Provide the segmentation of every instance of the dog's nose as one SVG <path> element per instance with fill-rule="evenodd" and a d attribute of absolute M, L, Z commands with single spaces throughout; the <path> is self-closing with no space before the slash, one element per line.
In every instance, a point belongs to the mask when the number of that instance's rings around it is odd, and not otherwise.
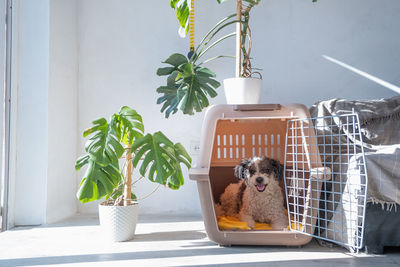
<path fill-rule="evenodd" d="M 264 181 L 263 177 L 257 177 L 256 180 L 256 182 L 260 184 Z"/>

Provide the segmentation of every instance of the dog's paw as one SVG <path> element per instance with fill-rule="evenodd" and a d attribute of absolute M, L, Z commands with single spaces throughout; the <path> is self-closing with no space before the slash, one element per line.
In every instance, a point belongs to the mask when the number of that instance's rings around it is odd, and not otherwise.
<path fill-rule="evenodd" d="M 251 229 L 254 229 L 255 227 L 255 222 L 253 218 L 252 217 L 252 216 L 245 214 L 240 214 L 239 219 L 242 221 L 246 222 Z"/>

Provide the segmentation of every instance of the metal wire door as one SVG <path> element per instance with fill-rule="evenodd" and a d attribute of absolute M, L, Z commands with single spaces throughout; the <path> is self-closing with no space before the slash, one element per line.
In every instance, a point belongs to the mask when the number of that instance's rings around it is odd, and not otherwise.
<path fill-rule="evenodd" d="M 295 119 L 287 121 L 287 128 L 285 154 L 285 186 L 290 224 L 292 231 L 303 233 L 342 245 L 357 250 L 363 246 L 364 223 L 367 188 L 367 175 L 359 119 L 357 114 L 351 114 L 303 119 Z"/>

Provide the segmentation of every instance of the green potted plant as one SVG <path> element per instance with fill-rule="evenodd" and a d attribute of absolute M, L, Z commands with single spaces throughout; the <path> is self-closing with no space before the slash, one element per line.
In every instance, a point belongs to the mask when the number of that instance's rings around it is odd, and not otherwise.
<path fill-rule="evenodd" d="M 250 61 L 250 55 L 251 41 L 247 43 L 246 40 L 250 38 L 250 31 L 248 22 L 250 10 L 254 5 L 258 4 L 260 0 L 243 0 L 249 4 L 246 9 L 242 11 L 242 6 L 238 6 L 237 13 L 232 14 L 219 21 L 205 36 L 190 55 L 187 57 L 181 54 L 177 53 L 172 54 L 168 59 L 162 62 L 170 65 L 170 66 L 157 69 L 157 75 L 162 76 L 168 76 L 166 86 L 160 86 L 156 91 L 163 95 L 157 99 L 157 103 L 163 105 L 160 112 L 165 112 L 166 117 L 177 112 L 180 109 L 183 113 L 192 115 L 195 111 L 200 112 L 209 105 L 209 97 L 214 98 L 217 94 L 216 89 L 220 86 L 219 82 L 215 80 L 216 74 L 208 68 L 203 67 L 203 64 L 216 59 L 224 57 L 236 58 L 231 55 L 222 55 L 210 58 L 204 61 L 200 61 L 211 48 L 228 38 L 236 36 L 241 44 L 237 48 L 237 75 L 248 78 L 252 75 L 258 73 L 253 71 Z M 179 32 L 182 37 L 188 32 L 189 26 L 189 13 L 190 6 L 187 0 L 171 0 L 171 7 L 175 8 L 177 17 L 180 24 Z M 223 29 L 236 23 L 238 32 L 233 32 L 225 35 L 214 41 L 217 37 L 219 32 Z M 216 0 L 221 3 L 227 0 Z M 248 49 L 245 44 L 250 44 Z"/>
<path fill-rule="evenodd" d="M 237 4 L 236 13 L 226 17 L 215 25 L 205 36 L 193 52 L 189 54 L 188 58 L 181 54 L 177 53 L 172 54 L 168 59 L 162 62 L 170 65 L 167 67 L 159 68 L 156 75 L 163 76 L 167 76 L 167 84 L 159 87 L 156 91 L 162 95 L 158 98 L 157 103 L 162 105 L 161 112 L 165 112 L 165 116 L 169 117 L 171 113 L 174 114 L 180 109 L 183 113 L 192 115 L 195 112 L 200 112 L 209 105 L 209 97 L 214 98 L 217 94 L 216 89 L 220 86 L 219 82 L 215 80 L 215 73 L 202 65 L 210 61 L 224 57 L 236 58 L 236 77 L 224 80 L 225 92 L 228 103 L 234 103 L 238 104 L 249 103 L 258 103 L 261 93 L 261 75 L 258 69 L 252 67 L 250 54 L 251 50 L 251 31 L 249 26 L 250 12 L 253 7 L 258 4 L 261 0 L 236 0 Z M 176 10 L 176 16 L 180 24 L 179 33 L 182 37 L 186 36 L 190 26 L 189 19 L 190 10 L 191 10 L 190 0 L 170 0 L 170 6 Z M 228 38 L 236 35 L 236 56 L 223 55 L 214 57 L 198 62 L 206 53 L 211 48 Z M 230 26 L 236 23 L 236 31 L 221 37 L 215 41 L 211 42 L 223 28 Z M 220 3 L 228 0 L 216 0 Z"/>
<path fill-rule="evenodd" d="M 160 131 L 153 134 L 144 134 L 144 127 L 141 116 L 134 110 L 124 105 L 119 112 L 112 115 L 108 122 L 104 117 L 93 121 L 93 125 L 84 131 L 83 136 L 87 138 L 85 148 L 86 154 L 78 159 L 75 166 L 76 170 L 80 170 L 83 166 L 88 165 L 83 177 L 76 197 L 83 203 L 105 198 L 106 200 L 99 205 L 99 211 L 100 223 L 109 237 L 115 241 L 123 241 L 132 239 L 136 228 L 138 205 L 135 194 L 131 191 L 133 168 L 139 168 L 140 175 L 147 177 L 149 181 L 167 186 L 173 189 L 178 189 L 184 182 L 181 164 L 185 164 L 189 170 L 191 165 L 191 159 L 184 147 L 179 143 L 174 144 Z M 123 164 L 119 162 L 124 159 Z"/>

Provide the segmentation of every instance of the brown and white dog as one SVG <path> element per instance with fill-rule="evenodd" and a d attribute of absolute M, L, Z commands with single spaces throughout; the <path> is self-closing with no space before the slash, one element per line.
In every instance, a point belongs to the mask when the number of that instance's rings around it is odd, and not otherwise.
<path fill-rule="evenodd" d="M 274 230 L 278 230 L 286 229 L 288 225 L 288 218 L 284 210 L 284 196 L 282 188 L 283 174 L 283 166 L 277 160 L 266 157 L 256 157 L 251 159 L 246 159 L 236 166 L 234 170 L 235 176 L 239 179 L 238 183 L 228 185 L 220 198 L 220 204 L 215 205 L 217 215 L 225 215 L 237 217 L 242 221 L 247 222 L 249 227 L 254 228 L 256 221 L 262 223 L 269 223 Z"/>

